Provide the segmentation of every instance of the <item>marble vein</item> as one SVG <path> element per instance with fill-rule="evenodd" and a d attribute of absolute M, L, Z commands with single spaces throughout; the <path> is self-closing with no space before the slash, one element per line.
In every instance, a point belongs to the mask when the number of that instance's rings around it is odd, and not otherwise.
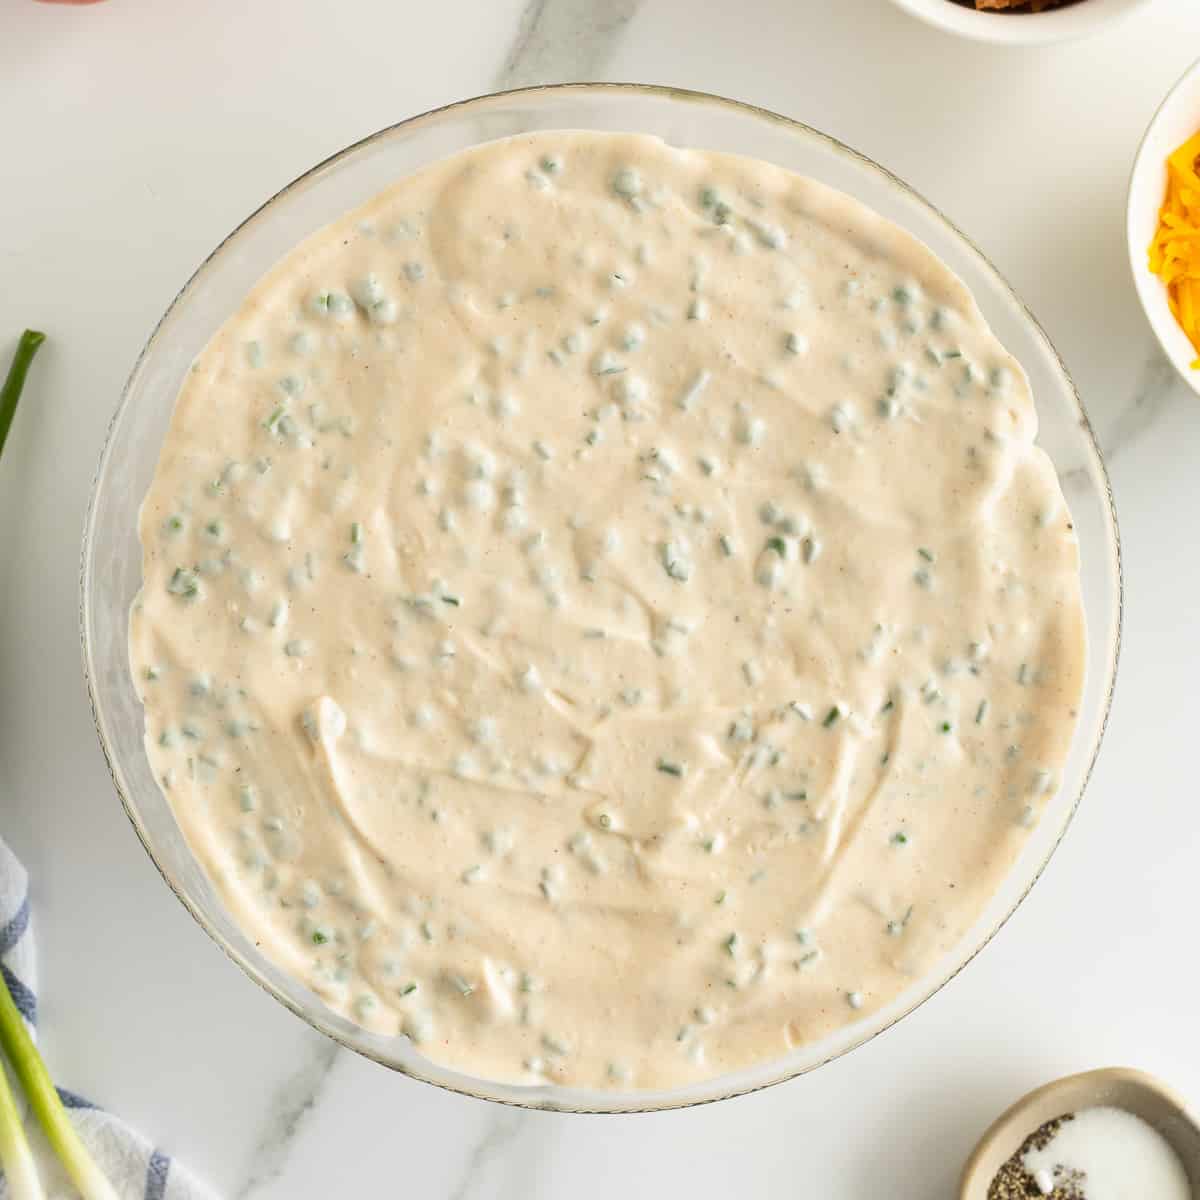
<path fill-rule="evenodd" d="M 1185 384 L 1178 377 L 1173 366 L 1156 344 L 1146 357 L 1130 402 L 1117 413 L 1110 426 L 1101 436 L 1102 448 L 1109 462 L 1141 436 L 1163 413 L 1189 398 L 1190 394 Z"/>
<path fill-rule="evenodd" d="M 516 34 L 495 81 L 498 90 L 543 83 L 594 80 L 611 58 L 619 38 L 639 10 L 642 0 L 529 0 L 521 16 Z"/>
<path fill-rule="evenodd" d="M 447 1200 L 469 1200 L 478 1193 L 484 1177 L 491 1164 L 508 1153 L 529 1119 L 527 1115 L 515 1109 L 497 1109 L 485 1124 L 481 1135 L 468 1154 L 458 1182 L 448 1194 Z"/>
<path fill-rule="evenodd" d="M 232 1200 L 247 1200 L 279 1178 L 285 1169 L 292 1146 L 308 1116 L 315 1107 L 331 1072 L 339 1051 L 338 1044 L 321 1036 L 310 1059 L 282 1083 L 272 1101 L 262 1132 L 252 1153 L 250 1172 L 242 1186 L 233 1194 Z"/>

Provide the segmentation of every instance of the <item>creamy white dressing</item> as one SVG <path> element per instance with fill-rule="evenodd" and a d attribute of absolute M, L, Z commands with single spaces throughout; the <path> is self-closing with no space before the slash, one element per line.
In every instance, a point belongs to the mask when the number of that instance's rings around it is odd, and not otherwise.
<path fill-rule="evenodd" d="M 1082 690 L 1084 638 L 1075 534 L 1050 462 L 1033 444 L 1037 421 L 1022 370 L 990 334 L 967 291 L 925 247 L 846 196 L 762 162 L 687 151 L 642 136 L 551 133 L 488 144 L 415 174 L 298 247 L 260 284 L 199 357 L 181 393 L 141 519 L 145 586 L 131 617 L 132 660 L 146 708 L 147 751 L 189 843 L 248 936 L 337 1010 L 379 1033 L 409 1036 L 427 1056 L 481 1076 L 605 1087 L 662 1087 L 713 1076 L 814 1040 L 887 1004 L 963 934 L 992 895 L 1058 784 Z"/>

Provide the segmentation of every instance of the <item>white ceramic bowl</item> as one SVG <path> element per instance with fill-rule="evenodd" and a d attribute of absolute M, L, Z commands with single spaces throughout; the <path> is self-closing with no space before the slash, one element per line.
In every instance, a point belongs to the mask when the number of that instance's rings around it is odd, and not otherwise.
<path fill-rule="evenodd" d="M 1167 181 L 1166 159 L 1170 153 L 1200 130 L 1200 65 L 1199 61 L 1192 65 L 1167 95 L 1152 119 L 1140 145 L 1131 174 L 1127 206 L 1127 237 L 1131 268 L 1137 292 L 1150 324 L 1168 357 L 1194 391 L 1200 394 L 1200 369 L 1193 369 L 1190 364 L 1200 357 L 1170 311 L 1166 288 L 1147 266 L 1147 251 L 1156 228 Z"/>
<path fill-rule="evenodd" d="M 1021 46 L 1042 45 L 1079 38 L 1098 31 L 1134 11 L 1148 0 L 1080 0 L 1067 6 L 1038 13 L 1025 12 L 1017 13 L 977 11 L 948 0 L 891 0 L 898 7 L 932 26 L 970 39 L 1002 45 Z"/>

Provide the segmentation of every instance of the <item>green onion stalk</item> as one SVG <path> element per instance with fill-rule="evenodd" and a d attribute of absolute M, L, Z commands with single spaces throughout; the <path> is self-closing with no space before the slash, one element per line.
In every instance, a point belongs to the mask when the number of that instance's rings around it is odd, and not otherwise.
<path fill-rule="evenodd" d="M 29 1104 L 45 1135 L 84 1200 L 119 1200 L 118 1193 L 91 1157 L 74 1128 L 10 992 L 5 976 L 0 972 L 0 1048 L 27 1096 Z M 44 1200 L 45 1195 L 4 1065 L 0 1061 L 0 1166 L 4 1170 L 11 1200 Z M 20 338 L 14 359 L 0 390 L 0 452 L 3 448 L 30 366 L 46 335 L 27 329 Z"/>
<path fill-rule="evenodd" d="M 0 454 L 3 449 L 30 366 L 39 348 L 45 340 L 45 333 L 27 330 L 21 336 L 7 376 L 0 390 Z"/>
<path fill-rule="evenodd" d="M 44 1193 L 7 1074 L 2 1062 L 0 1062 L 0 1165 L 8 1183 L 8 1194 L 15 1200 L 44 1200 Z M 5 986 L 0 978 L 0 987 Z"/>
<path fill-rule="evenodd" d="M 2 975 L 0 975 L 0 1044 L 50 1145 L 62 1163 L 84 1200 L 119 1200 L 118 1193 L 96 1164 L 79 1138 Z M 10 1092 L 7 1108 L 0 1102 L 0 1144 L 22 1147 L 26 1156 L 29 1151 Z M 10 1174 L 13 1200 L 40 1200 L 43 1192 L 35 1177 L 24 1193 Z M 13 1160 L 21 1166 L 20 1154 Z M 27 1159 L 27 1166 L 32 1170 L 32 1159 Z"/>

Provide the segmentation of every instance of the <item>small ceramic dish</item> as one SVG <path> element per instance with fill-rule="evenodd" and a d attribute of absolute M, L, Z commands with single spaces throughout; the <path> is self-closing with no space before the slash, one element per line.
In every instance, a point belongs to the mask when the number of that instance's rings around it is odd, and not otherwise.
<path fill-rule="evenodd" d="M 1154 115 L 1141 142 L 1131 173 L 1127 204 L 1127 242 L 1135 287 L 1150 324 L 1168 357 L 1193 390 L 1200 394 L 1200 369 L 1193 369 L 1191 363 L 1197 359 L 1197 353 L 1170 311 L 1165 285 L 1147 267 L 1147 251 L 1158 224 L 1158 217 L 1167 187 L 1167 157 L 1200 129 L 1200 65 L 1199 61 L 1192 65 L 1171 90 Z"/>
<path fill-rule="evenodd" d="M 1200 1124 L 1181 1096 L 1151 1075 L 1129 1068 L 1105 1068 L 1062 1078 L 1036 1089 L 1010 1107 L 989 1128 L 966 1163 L 960 1182 L 959 1200 L 986 1200 L 988 1188 L 1002 1165 L 1013 1155 L 1028 1135 L 1055 1118 L 1087 1108 L 1102 1106 L 1120 1108 L 1142 1119 L 1160 1133 L 1174 1149 L 1186 1171 L 1193 1194 L 1200 1197 Z"/>
<path fill-rule="evenodd" d="M 936 28 L 974 40 L 1012 46 L 1042 45 L 1076 39 L 1098 31 L 1140 7 L 1147 0 L 1077 0 L 1071 4 L 1038 13 L 979 11 L 950 0 L 892 0 L 898 7 Z"/>

